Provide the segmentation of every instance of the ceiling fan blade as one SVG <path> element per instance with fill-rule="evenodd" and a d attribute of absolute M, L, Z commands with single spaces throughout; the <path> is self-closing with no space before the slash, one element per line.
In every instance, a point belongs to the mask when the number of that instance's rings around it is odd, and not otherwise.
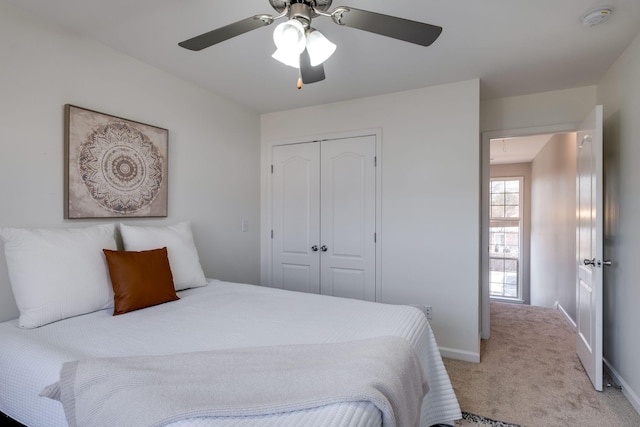
<path fill-rule="evenodd" d="M 412 43 L 424 46 L 429 46 L 437 39 L 442 31 L 442 27 L 405 19 L 354 8 L 350 7 L 339 7 L 332 14 L 333 20 L 338 24 L 382 35 Z"/>
<path fill-rule="evenodd" d="M 236 22 L 228 25 L 194 37 L 190 39 L 180 42 L 178 46 L 194 51 L 198 51 L 229 39 L 243 34 L 250 31 L 273 23 L 273 18 L 268 15 L 257 15 Z"/>
<path fill-rule="evenodd" d="M 324 80 L 325 78 L 324 68 L 322 64 L 315 66 L 311 66 L 309 54 L 306 49 L 300 54 L 300 72 L 302 80 L 304 84 L 308 84 L 318 82 Z"/>

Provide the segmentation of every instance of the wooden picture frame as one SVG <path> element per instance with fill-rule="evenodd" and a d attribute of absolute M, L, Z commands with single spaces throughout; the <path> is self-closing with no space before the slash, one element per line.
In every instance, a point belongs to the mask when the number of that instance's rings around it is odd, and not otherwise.
<path fill-rule="evenodd" d="M 167 217 L 168 194 L 168 130 L 75 106 L 66 103 L 64 125 L 64 219 L 89 218 Z"/>

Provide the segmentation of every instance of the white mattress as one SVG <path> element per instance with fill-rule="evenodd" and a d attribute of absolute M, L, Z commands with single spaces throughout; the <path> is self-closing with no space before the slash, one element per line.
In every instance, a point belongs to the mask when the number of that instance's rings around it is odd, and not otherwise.
<path fill-rule="evenodd" d="M 179 292 L 180 300 L 114 317 L 109 309 L 65 320 L 33 329 L 19 329 L 16 320 L 0 323 L 0 411 L 31 427 L 66 425 L 61 403 L 37 396 L 43 388 L 59 379 L 59 371 L 63 362 L 94 357 L 156 355 L 231 348 L 286 344 L 339 342 L 372 337 L 394 335 L 406 338 L 417 350 L 425 370 L 430 389 L 423 403 L 421 426 L 445 423 L 461 418 L 461 412 L 430 327 L 422 312 L 414 307 L 390 305 L 301 293 L 227 282 L 211 281 L 208 286 Z M 180 425 L 199 426 L 342 426 L 364 427 L 381 425 L 380 411 L 368 403 L 345 403 L 306 411 L 253 418 L 195 419 Z"/>

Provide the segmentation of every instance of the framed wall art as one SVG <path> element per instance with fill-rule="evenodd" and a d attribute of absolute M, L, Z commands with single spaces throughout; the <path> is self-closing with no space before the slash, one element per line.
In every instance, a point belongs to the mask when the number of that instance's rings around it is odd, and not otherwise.
<path fill-rule="evenodd" d="M 167 217 L 168 173 L 168 130 L 67 104 L 65 108 L 65 177 L 64 188 L 65 199 L 64 215 L 65 219 L 86 218 L 147 217 Z"/>

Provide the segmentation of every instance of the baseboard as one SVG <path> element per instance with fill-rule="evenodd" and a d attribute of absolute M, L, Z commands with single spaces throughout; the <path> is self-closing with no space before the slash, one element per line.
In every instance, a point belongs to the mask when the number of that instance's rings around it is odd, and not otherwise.
<path fill-rule="evenodd" d="M 556 301 L 555 304 L 556 307 L 566 319 L 573 329 L 575 331 L 577 330 L 577 326 L 575 322 L 568 314 L 564 309 L 560 303 Z"/>
<path fill-rule="evenodd" d="M 609 372 L 611 376 L 615 381 L 619 385 L 622 387 L 622 392 L 632 405 L 636 411 L 640 414 L 640 399 L 636 393 L 629 386 L 624 380 L 621 376 L 612 366 L 606 359 L 603 359 L 606 368 Z"/>
<path fill-rule="evenodd" d="M 442 357 L 453 359 L 460 360 L 468 362 L 479 363 L 480 361 L 480 354 L 475 352 L 471 352 L 457 349 L 453 349 L 444 347 L 440 347 L 440 352 Z"/>

